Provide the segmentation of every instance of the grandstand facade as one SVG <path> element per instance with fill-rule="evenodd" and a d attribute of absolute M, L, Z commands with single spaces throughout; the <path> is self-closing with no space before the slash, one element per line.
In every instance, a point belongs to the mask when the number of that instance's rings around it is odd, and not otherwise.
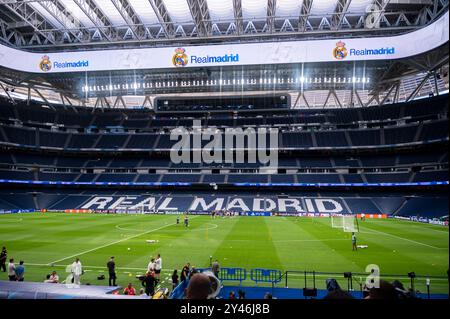
<path fill-rule="evenodd" d="M 413 102 L 366 108 L 314 110 L 254 110 L 232 115 L 222 111 L 206 114 L 201 112 L 173 114 L 157 113 L 150 110 L 87 110 L 83 108 L 66 108 L 62 105 L 53 105 L 50 109 L 34 102 L 28 105 L 12 104 L 5 100 L 2 114 L 1 143 L 4 152 L 1 159 L 0 177 L 5 187 L 31 187 L 26 201 L 19 200 L 19 205 L 9 204 L 7 209 L 50 210 L 81 209 L 87 197 L 74 196 L 80 200 L 61 200 L 65 195 L 52 195 L 52 201 L 48 201 L 46 192 L 39 194 L 39 187 L 58 193 L 50 187 L 72 188 L 75 193 L 82 187 L 96 187 L 100 189 L 106 185 L 117 187 L 117 194 L 127 195 L 128 189 L 135 193 L 140 189 L 163 190 L 167 188 L 174 192 L 192 187 L 206 192 L 214 186 L 222 191 L 246 192 L 246 188 L 255 188 L 264 193 L 271 189 L 281 189 L 285 192 L 324 191 L 345 189 L 345 192 L 393 188 L 398 190 L 445 189 L 448 184 L 448 95 Z M 276 127 L 281 131 L 278 135 L 279 155 L 278 168 L 266 167 L 257 163 L 173 163 L 169 157 L 173 143 L 170 139 L 170 130 L 180 126 L 189 126 L 195 120 L 200 120 L 202 125 L 220 128 L 244 127 Z M 379 208 L 375 205 L 348 207 L 348 212 L 394 214 L 404 202 L 400 202 L 399 207 Z M 447 212 L 444 204 L 433 210 L 445 216 Z M 189 211 L 189 203 L 182 203 L 181 211 Z"/>

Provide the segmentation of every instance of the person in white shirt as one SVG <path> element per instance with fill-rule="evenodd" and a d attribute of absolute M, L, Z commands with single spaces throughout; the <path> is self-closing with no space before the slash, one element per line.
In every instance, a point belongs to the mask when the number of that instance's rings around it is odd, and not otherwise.
<path fill-rule="evenodd" d="M 14 259 L 12 257 L 9 261 L 8 268 L 8 273 L 9 281 L 16 281 L 16 271 L 14 263 Z"/>
<path fill-rule="evenodd" d="M 83 272 L 82 267 L 82 265 L 78 257 L 72 265 L 71 268 L 71 272 L 73 276 L 73 283 L 78 286 L 81 284 L 80 279 Z"/>
<path fill-rule="evenodd" d="M 155 259 L 153 258 L 151 258 L 151 260 L 149 264 L 148 263 L 148 267 L 147 271 L 150 272 L 150 273 L 155 271 Z"/>
<path fill-rule="evenodd" d="M 160 274 L 162 269 L 162 260 L 160 254 L 158 254 L 156 259 L 155 262 L 155 272 L 156 278 L 159 282 L 160 278 Z"/>
<path fill-rule="evenodd" d="M 59 277 L 56 272 L 57 271 L 53 271 L 50 276 L 49 276 L 47 280 L 43 281 L 46 283 L 58 283 L 59 281 Z"/>

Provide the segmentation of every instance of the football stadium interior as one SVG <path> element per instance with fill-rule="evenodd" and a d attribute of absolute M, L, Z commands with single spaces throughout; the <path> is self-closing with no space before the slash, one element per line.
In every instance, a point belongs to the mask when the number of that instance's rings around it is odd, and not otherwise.
<path fill-rule="evenodd" d="M 308 298 L 371 298 L 379 288 L 372 279 L 393 287 L 398 298 L 448 299 L 449 237 L 448 97 L 449 65 L 449 0 L 10 0 L 0 2 L 0 248 L 0 298 L 37 299 L 71 298 L 138 299 L 189 298 L 189 284 L 203 275 L 218 281 L 209 298 L 299 299 Z"/>

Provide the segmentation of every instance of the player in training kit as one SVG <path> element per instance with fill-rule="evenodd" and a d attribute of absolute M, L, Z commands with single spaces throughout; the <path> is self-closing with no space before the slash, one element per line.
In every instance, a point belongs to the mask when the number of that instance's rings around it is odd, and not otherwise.
<path fill-rule="evenodd" d="M 353 231 L 352 236 L 352 251 L 358 250 L 357 249 L 357 241 L 355 233 Z"/>
<path fill-rule="evenodd" d="M 185 227 L 188 227 L 188 222 L 189 224 L 188 217 L 186 214 L 184 218 L 184 223 Z"/>
<path fill-rule="evenodd" d="M 180 221 L 180 219 L 178 215 L 176 218 L 176 225 L 179 225 Z"/>

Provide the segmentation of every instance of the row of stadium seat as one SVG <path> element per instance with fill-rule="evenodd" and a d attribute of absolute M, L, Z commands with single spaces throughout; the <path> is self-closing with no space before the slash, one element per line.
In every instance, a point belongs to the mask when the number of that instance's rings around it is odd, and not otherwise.
<path fill-rule="evenodd" d="M 6 153 L 0 153 L 0 165 L 4 166 L 8 165 L 42 167 L 73 168 L 96 168 L 127 169 L 178 168 L 246 168 L 255 169 L 266 165 L 258 163 L 214 163 L 210 164 L 200 163 L 182 163 L 176 164 L 171 162 L 169 157 L 164 158 L 162 157 L 104 157 L 100 158 L 92 157 L 59 156 L 43 155 L 38 155 L 27 153 Z M 291 158 L 282 157 L 278 158 L 278 167 L 283 168 L 307 169 L 312 168 L 324 169 L 331 168 L 364 168 L 387 167 L 401 167 L 414 165 L 419 166 L 438 164 L 448 164 L 448 153 L 443 151 L 429 151 L 425 153 L 411 154 L 386 155 L 332 156 L 317 156 L 289 157 Z"/>
<path fill-rule="evenodd" d="M 173 173 L 159 174 L 133 173 L 77 173 L 45 172 L 20 171 L 12 170 L 0 170 L 0 179 L 9 180 L 28 180 L 51 181 L 76 182 L 143 182 L 194 183 L 223 183 L 227 184 L 238 183 L 367 183 L 396 183 L 448 181 L 448 171 L 444 170 L 423 171 L 415 173 L 404 172 L 351 174 L 323 173 L 285 174 L 232 174 Z"/>
<path fill-rule="evenodd" d="M 234 118 L 230 113 L 217 114 L 203 121 L 203 125 L 212 126 L 227 126 L 231 127 L 253 125 L 268 125 L 272 126 L 313 123 L 332 123 L 336 124 L 353 123 L 360 121 L 374 121 L 393 120 L 403 118 L 413 118 L 428 117 L 435 118 L 437 114 L 446 114 L 448 110 L 448 102 L 447 95 L 430 99 L 413 101 L 413 102 L 374 107 L 349 109 L 305 110 L 287 110 L 265 113 L 261 110 L 256 113 L 241 113 L 238 118 Z M 55 124 L 69 126 L 86 127 L 90 126 L 101 127 L 121 126 L 127 128 L 142 128 L 188 126 L 192 126 L 192 120 L 183 118 L 170 118 L 166 115 L 157 115 L 151 110 L 144 109 L 138 110 L 93 110 L 75 107 L 68 108 L 61 106 L 45 107 L 33 101 L 30 106 L 23 103 L 13 107 L 3 98 L 0 102 L 0 120 L 18 120 L 22 122 Z"/>
<path fill-rule="evenodd" d="M 308 148 L 317 147 L 321 148 L 332 147 L 360 147 L 403 144 L 405 143 L 422 142 L 448 139 L 449 120 L 438 120 L 420 124 L 413 124 L 395 127 L 387 127 L 382 129 L 339 130 L 331 131 L 301 132 L 282 132 L 279 139 L 280 148 Z M 170 139 L 170 134 L 124 134 L 87 134 L 55 132 L 41 129 L 7 126 L 1 126 L 0 143 L 11 143 L 20 145 L 75 149 L 85 148 L 108 149 L 169 149 L 177 142 Z M 222 145 L 225 145 L 225 139 L 222 135 Z M 202 141 L 203 147 L 210 141 Z M 248 144 L 245 139 L 245 146 Z"/>

